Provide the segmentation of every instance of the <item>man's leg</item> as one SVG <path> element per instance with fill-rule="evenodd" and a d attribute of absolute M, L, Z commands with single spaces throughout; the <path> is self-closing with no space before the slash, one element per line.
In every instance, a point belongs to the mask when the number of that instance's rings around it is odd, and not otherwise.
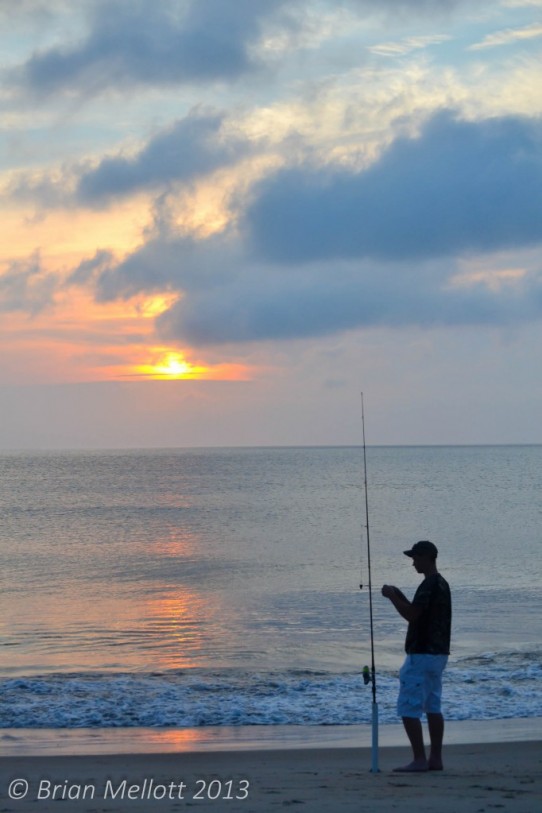
<path fill-rule="evenodd" d="M 397 706 L 398 713 L 401 718 L 413 752 L 413 761 L 407 765 L 396 769 L 398 771 L 428 771 L 428 763 L 426 758 L 421 720 L 423 709 L 424 692 L 423 677 L 420 673 L 418 659 L 408 655 L 400 671 L 400 688 Z"/>
<path fill-rule="evenodd" d="M 427 717 L 431 747 L 428 765 L 430 770 L 443 770 L 442 755 L 442 747 L 444 731 L 444 719 L 441 713 L 427 713 Z"/>
<path fill-rule="evenodd" d="M 431 745 L 428 765 L 430 770 L 443 770 L 442 749 L 444 730 L 444 719 L 441 712 L 442 675 L 447 662 L 447 655 L 430 657 L 431 668 L 428 672 L 426 689 L 427 693 L 426 706 L 428 726 Z"/>
<path fill-rule="evenodd" d="M 413 761 L 404 767 L 396 769 L 398 771 L 413 772 L 428 771 L 428 762 L 426 758 L 421 719 L 412 717 L 403 717 L 402 721 L 413 751 Z"/>

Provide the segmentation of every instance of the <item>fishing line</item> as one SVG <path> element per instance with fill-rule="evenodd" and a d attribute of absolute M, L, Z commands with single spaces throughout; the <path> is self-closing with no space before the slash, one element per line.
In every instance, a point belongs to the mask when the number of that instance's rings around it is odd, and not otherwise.
<path fill-rule="evenodd" d="M 366 446 L 363 391 L 361 397 L 361 406 L 364 476 L 365 512 L 365 523 L 367 546 L 367 567 L 369 602 L 370 630 L 371 670 L 367 666 L 363 668 L 363 677 L 365 685 L 371 683 L 373 701 L 372 706 L 372 764 L 371 771 L 375 773 L 379 772 L 378 763 L 378 711 L 376 677 L 374 642 L 374 632 L 372 588 L 369 512 Z M 363 589 L 363 583 L 360 583 L 360 589 Z"/>

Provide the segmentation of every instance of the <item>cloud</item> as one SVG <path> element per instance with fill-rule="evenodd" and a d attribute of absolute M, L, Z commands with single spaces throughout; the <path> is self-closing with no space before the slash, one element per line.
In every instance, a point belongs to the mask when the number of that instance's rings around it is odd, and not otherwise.
<path fill-rule="evenodd" d="M 488 35 L 480 42 L 470 46 L 468 50 L 480 50 L 493 47 L 512 44 L 521 41 L 529 39 L 538 38 L 542 36 L 542 24 L 538 23 L 535 23 L 521 28 L 511 28 L 492 33 Z"/>
<path fill-rule="evenodd" d="M 403 40 L 385 42 L 368 47 L 369 51 L 378 55 L 394 57 L 407 55 L 413 51 L 426 48 L 433 45 L 439 45 L 451 39 L 450 35 L 435 34 L 415 37 L 409 37 Z"/>
<path fill-rule="evenodd" d="M 67 91 L 95 94 L 109 88 L 120 88 L 132 85 L 168 85 L 189 82 L 231 80 L 258 67 L 249 47 L 257 39 L 263 21 L 280 10 L 286 0 L 237 0 L 230 2 L 218 0 L 101 0 L 93 7 L 88 34 L 79 42 L 36 52 L 17 72 L 19 82 L 30 93 L 44 96 Z"/>
<path fill-rule="evenodd" d="M 480 122 L 459 121 L 448 112 L 433 117 L 417 138 L 399 137 L 373 166 L 359 173 L 335 167 L 302 166 L 279 171 L 257 186 L 241 225 L 202 240 L 176 234 L 173 225 L 156 231 L 145 244 L 115 265 L 108 257 L 96 276 L 96 295 L 101 301 L 130 297 L 145 292 L 178 292 L 178 300 L 155 322 L 160 339 L 202 346 L 322 336 L 366 326 L 503 325 L 542 318 L 542 276 L 539 268 L 522 269 L 511 274 L 489 264 L 483 274 L 464 274 L 459 259 L 469 254 L 488 257 L 502 249 L 524 250 L 542 240 L 542 172 L 539 122 L 520 118 L 495 118 Z"/>
<path fill-rule="evenodd" d="M 34 316 L 49 306 L 53 303 L 55 293 L 58 287 L 58 280 L 55 275 L 46 273 L 42 267 L 39 251 L 34 253 L 29 259 L 13 261 L 9 264 L 6 271 L 0 276 L 0 312 L 12 312 L 21 311 Z"/>
<path fill-rule="evenodd" d="M 43 171 L 38 173 L 25 171 L 16 173 L 7 187 L 10 199 L 15 202 L 28 202 L 35 203 L 46 209 L 69 207 L 73 206 L 73 184 L 72 171 L 64 167 L 60 172 L 51 172 Z"/>
<path fill-rule="evenodd" d="M 203 110 L 197 106 L 186 116 L 157 132 L 134 154 L 119 153 L 102 158 L 94 167 L 87 161 L 64 166 L 54 171 L 15 173 L 7 188 L 13 201 L 34 202 L 45 208 L 72 208 L 74 204 L 96 208 L 108 204 L 111 200 L 144 191 L 169 190 L 173 184 L 191 182 L 224 167 L 229 166 L 253 152 L 253 142 L 235 131 L 224 113 L 214 110 Z"/>
<path fill-rule="evenodd" d="M 11 80 L 35 100 L 45 101 L 54 94 L 93 95 L 110 90 L 119 92 L 132 87 L 169 86 L 182 84 L 224 81 L 231 82 L 260 69 L 266 59 L 261 45 L 267 28 L 289 34 L 303 32 L 304 22 L 320 7 L 311 0 L 159 0 L 87 0 L 78 10 L 87 16 L 86 30 L 80 40 L 57 44 L 37 51 L 10 73 Z M 464 4 L 464 0 L 337 0 L 337 4 L 321 5 L 323 11 L 341 6 L 358 15 L 374 15 L 394 19 L 415 16 L 419 19 L 445 15 Z M 55 12 L 59 17 L 74 12 L 73 5 L 58 0 L 48 13 L 50 18 Z M 25 1 L 18 13 L 31 15 L 32 4 Z M 45 10 L 47 6 L 40 2 L 36 9 Z M 0 12 L 7 3 L 0 1 Z"/>
<path fill-rule="evenodd" d="M 120 298 L 127 299 L 142 292 L 187 291 L 196 291 L 203 288 L 209 290 L 227 280 L 229 261 L 233 262 L 230 249 L 223 235 L 218 237 L 199 241 L 189 237 L 169 234 L 166 227 L 165 232 L 157 234 L 123 260 L 115 265 L 108 260 L 107 266 L 102 267 L 96 279 L 96 294 L 99 301 L 109 301 Z M 92 272 L 98 267 L 94 264 Z"/>
<path fill-rule="evenodd" d="M 403 284 L 405 277 L 389 278 L 385 271 L 379 275 L 371 268 L 360 269 L 347 265 L 332 268 L 327 264 L 302 268 L 288 268 L 286 273 L 269 266 L 251 267 L 230 262 L 226 275 L 212 286 L 192 290 L 157 320 L 157 331 L 166 340 L 177 338 L 197 346 L 312 337 L 335 333 L 364 325 L 377 324 L 387 320 L 398 321 L 397 307 L 406 308 Z M 390 284 L 394 294 L 391 299 L 387 289 Z"/>
<path fill-rule="evenodd" d="M 503 6 L 513 8 L 530 7 L 542 7 L 542 0 L 501 0 Z"/>
<path fill-rule="evenodd" d="M 155 321 L 159 339 L 169 343 L 178 341 L 196 347 L 239 344 L 275 340 L 300 339 L 336 334 L 357 328 L 382 326 L 491 325 L 515 324 L 542 318 L 542 273 L 536 266 L 508 271 L 487 261 L 487 271 L 470 272 L 454 260 L 448 259 L 402 262 L 359 260 L 338 260 L 289 265 L 253 261 L 231 233 L 199 241 L 176 235 L 158 235 L 121 262 L 102 271 L 97 280 L 97 297 L 102 300 L 129 298 L 144 292 L 177 291 L 178 299 Z"/>
<path fill-rule="evenodd" d="M 206 112 L 196 109 L 187 116 L 156 135 L 133 157 L 116 156 L 104 158 L 96 168 L 84 172 L 79 179 L 75 195 L 82 204 L 95 203 L 110 197 L 119 196 L 162 185 L 168 186 L 175 181 L 189 182 L 197 177 L 213 171 L 236 160 L 247 147 L 247 142 L 230 138 L 222 138 L 220 132 L 225 116 L 217 112 Z"/>
<path fill-rule="evenodd" d="M 471 285 L 453 285 L 456 268 L 454 263 L 440 261 L 417 265 L 354 263 L 326 264 L 290 269 L 283 276 L 273 268 L 239 269 L 220 284 L 190 292 L 157 319 L 157 329 L 163 340 L 183 340 L 195 346 L 304 338 L 335 334 L 362 327 L 372 327 L 494 325 L 515 324 L 542 318 L 542 275 L 534 273 L 498 286 L 475 280 Z"/>
<path fill-rule="evenodd" d="M 244 217 L 244 230 L 255 256 L 272 262 L 299 263 L 325 259 L 364 258 L 403 260 L 455 255 L 466 252 L 530 245 L 542 240 L 542 197 L 541 126 L 539 121 L 513 117 L 494 118 L 479 122 L 459 121 L 448 111 L 433 116 L 418 138 L 399 138 L 368 170 L 355 174 L 341 167 L 300 166 L 281 170 L 261 183 Z"/>
<path fill-rule="evenodd" d="M 447 16 L 462 6 L 468 6 L 472 9 L 489 4 L 486 0 L 343 0 L 348 4 L 366 13 L 372 12 L 387 15 L 388 19 L 395 20 L 402 20 L 414 17 L 421 18 Z"/>
<path fill-rule="evenodd" d="M 12 21 L 13 19 L 29 17 L 33 22 L 37 16 L 40 21 L 50 18 L 54 14 L 67 9 L 70 5 L 69 0 L 15 0 L 0 0 L 0 17 L 5 17 Z M 89 0 L 80 0 L 80 4 L 87 2 L 88 4 Z"/>
<path fill-rule="evenodd" d="M 99 249 L 92 258 L 83 261 L 72 271 L 67 280 L 67 284 L 72 285 L 83 285 L 87 284 L 99 274 L 103 274 L 109 267 L 113 265 L 113 256 L 110 251 Z"/>

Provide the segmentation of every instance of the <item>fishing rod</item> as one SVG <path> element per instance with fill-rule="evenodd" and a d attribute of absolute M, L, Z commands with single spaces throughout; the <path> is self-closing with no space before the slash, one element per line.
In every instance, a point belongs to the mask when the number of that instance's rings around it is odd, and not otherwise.
<path fill-rule="evenodd" d="M 362 391 L 361 399 L 362 434 L 363 444 L 364 478 L 365 510 L 365 524 L 367 544 L 367 559 L 368 581 L 370 628 L 371 668 L 365 666 L 362 673 L 365 685 L 371 682 L 372 694 L 372 761 L 371 772 L 379 773 L 378 760 L 378 711 L 374 643 L 373 603 L 372 598 L 372 587 L 370 541 L 367 469 L 365 429 L 364 399 Z M 361 590 L 364 584 L 360 583 Z"/>

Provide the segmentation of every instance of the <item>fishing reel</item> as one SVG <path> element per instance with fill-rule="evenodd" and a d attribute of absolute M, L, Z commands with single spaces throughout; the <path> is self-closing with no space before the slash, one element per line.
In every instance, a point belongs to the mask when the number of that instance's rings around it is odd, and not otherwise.
<path fill-rule="evenodd" d="M 364 666 L 362 670 L 362 674 L 364 683 L 364 685 L 367 685 L 372 682 L 372 676 L 370 670 L 368 666 Z"/>

